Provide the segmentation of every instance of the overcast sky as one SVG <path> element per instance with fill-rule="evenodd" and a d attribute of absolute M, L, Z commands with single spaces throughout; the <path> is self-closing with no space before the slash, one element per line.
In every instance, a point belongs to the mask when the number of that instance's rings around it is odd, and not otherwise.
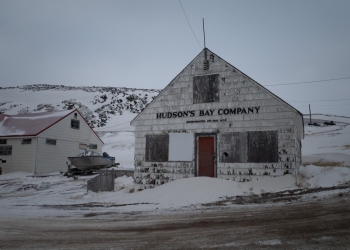
<path fill-rule="evenodd" d="M 41 0 L 0 0 L 0 86 L 5 87 L 33 84 L 44 84 L 76 86 L 107 86 L 163 89 L 203 48 L 202 18 L 205 18 L 206 36 L 206 44 L 209 49 L 243 72 L 304 113 L 308 112 L 308 104 L 311 104 L 312 112 L 327 113 L 350 116 L 350 100 L 330 101 L 319 102 L 319 100 L 329 100 L 350 99 L 350 0 L 293 0 L 288 1 L 246 0 L 180 0 L 198 41 L 193 34 L 178 0 L 101 0 L 97 1 L 83 0 Z M 323 80 L 337 78 L 349 78 L 342 80 L 282 86 L 266 86 L 268 85 Z"/>

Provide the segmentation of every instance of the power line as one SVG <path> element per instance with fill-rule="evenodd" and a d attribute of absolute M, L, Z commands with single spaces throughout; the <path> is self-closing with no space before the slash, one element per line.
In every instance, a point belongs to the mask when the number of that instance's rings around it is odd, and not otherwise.
<path fill-rule="evenodd" d="M 276 86 L 293 85 L 300 84 L 311 83 L 320 82 L 335 81 L 339 80 L 350 79 L 350 77 L 346 77 L 342 78 L 337 78 L 331 79 L 317 80 L 313 81 L 297 82 L 291 83 L 281 84 L 277 84 L 263 85 L 266 86 Z"/>
<path fill-rule="evenodd" d="M 328 105 L 324 105 L 314 104 L 311 106 L 345 106 L 350 105 L 349 103 L 347 104 L 342 104 Z"/>
<path fill-rule="evenodd" d="M 350 99 L 330 99 L 328 100 L 320 100 L 306 101 L 287 101 L 290 102 L 328 102 L 339 101 L 350 100 Z"/>
<path fill-rule="evenodd" d="M 179 2 L 184 13 L 188 23 L 191 29 L 194 36 L 197 41 L 198 44 L 201 49 L 202 49 L 202 48 L 193 30 L 190 23 L 185 11 L 182 5 L 181 0 L 179 0 Z"/>
<path fill-rule="evenodd" d="M 111 126 L 107 127 L 100 127 L 103 128 L 109 128 L 118 126 L 128 123 L 132 122 L 130 121 L 123 123 Z"/>

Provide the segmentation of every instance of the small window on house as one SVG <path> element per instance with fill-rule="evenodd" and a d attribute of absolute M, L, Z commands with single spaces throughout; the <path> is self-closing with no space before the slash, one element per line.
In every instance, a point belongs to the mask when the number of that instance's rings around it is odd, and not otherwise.
<path fill-rule="evenodd" d="M 83 150 L 87 149 L 87 144 L 83 143 L 80 143 L 79 145 L 79 149 L 85 149 Z"/>
<path fill-rule="evenodd" d="M 75 129 L 79 129 L 80 127 L 80 121 L 78 120 L 72 119 L 71 122 L 71 128 Z"/>
<path fill-rule="evenodd" d="M 7 139 L 0 139 L 0 144 L 7 144 Z"/>
<path fill-rule="evenodd" d="M 98 150 L 97 149 L 97 144 L 90 144 L 90 149 Z"/>
<path fill-rule="evenodd" d="M 22 139 L 22 144 L 31 144 L 32 140 L 33 139 Z"/>
<path fill-rule="evenodd" d="M 46 144 L 52 145 L 56 145 L 56 140 L 52 139 L 46 139 Z"/>
<path fill-rule="evenodd" d="M 12 146 L 8 146 L 10 145 L 6 146 L 0 146 L 0 155 L 12 155 Z"/>

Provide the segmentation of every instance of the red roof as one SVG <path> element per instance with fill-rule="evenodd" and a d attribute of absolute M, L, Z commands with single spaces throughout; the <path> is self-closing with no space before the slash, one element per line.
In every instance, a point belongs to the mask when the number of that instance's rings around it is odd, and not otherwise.
<path fill-rule="evenodd" d="M 35 136 L 39 134 L 61 120 L 73 112 L 78 110 L 67 110 L 65 111 L 49 112 L 35 113 L 31 113 L 20 115 L 10 115 L 0 114 L 0 137 L 25 136 Z"/>

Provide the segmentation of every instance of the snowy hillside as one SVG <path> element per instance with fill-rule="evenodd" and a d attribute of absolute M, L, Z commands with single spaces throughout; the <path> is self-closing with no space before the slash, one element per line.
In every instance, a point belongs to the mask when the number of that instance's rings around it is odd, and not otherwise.
<path fill-rule="evenodd" d="M 133 131 L 133 127 L 129 126 L 130 121 L 141 111 L 146 107 L 146 105 L 161 91 L 153 89 L 140 89 L 120 87 L 73 87 L 61 85 L 27 85 L 20 87 L 10 87 L 0 88 L 0 113 L 11 114 L 9 115 L 26 113 L 41 112 L 59 110 L 66 110 L 78 108 L 89 124 L 97 130 L 104 128 L 105 131 L 108 127 L 113 126 L 112 131 Z"/>

